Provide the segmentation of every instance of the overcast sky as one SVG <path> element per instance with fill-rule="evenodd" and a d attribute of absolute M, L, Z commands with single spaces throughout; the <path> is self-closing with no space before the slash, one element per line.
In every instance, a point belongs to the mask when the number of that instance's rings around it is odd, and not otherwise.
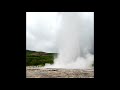
<path fill-rule="evenodd" d="M 56 26 L 57 22 L 57 12 L 27 12 L 26 15 L 26 32 L 27 30 L 26 35 L 27 33 L 26 38 L 26 49 L 30 50 L 39 51 L 52 52 L 56 52 L 55 39 L 56 32 L 57 28 L 56 30 L 57 24 Z"/>
<path fill-rule="evenodd" d="M 57 50 L 55 41 L 56 39 L 56 33 L 58 29 L 60 26 L 59 21 L 60 23 L 61 18 L 59 17 L 60 15 L 56 12 L 26 12 L 26 49 L 29 50 L 39 51 L 50 52 L 56 52 Z"/>

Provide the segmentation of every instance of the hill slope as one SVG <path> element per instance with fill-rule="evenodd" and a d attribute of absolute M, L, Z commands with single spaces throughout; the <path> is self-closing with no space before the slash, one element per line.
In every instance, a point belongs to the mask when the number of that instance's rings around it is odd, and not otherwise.
<path fill-rule="evenodd" d="M 38 52 L 34 51 L 26 50 L 26 66 L 32 66 L 39 65 L 44 66 L 45 64 L 46 63 L 53 64 L 54 55 L 56 55 L 56 53 L 50 53 L 42 52 Z"/>

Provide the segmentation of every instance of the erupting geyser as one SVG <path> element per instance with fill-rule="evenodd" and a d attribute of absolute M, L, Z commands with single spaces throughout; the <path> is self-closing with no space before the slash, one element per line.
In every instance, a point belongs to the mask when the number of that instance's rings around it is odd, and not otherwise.
<path fill-rule="evenodd" d="M 87 69 L 92 68 L 92 64 L 94 63 L 94 13 L 92 12 L 61 12 L 60 14 L 62 21 L 61 19 L 60 27 L 57 33 L 57 39 L 56 41 L 58 49 L 58 53 L 57 58 L 54 59 L 54 64 L 50 65 L 51 64 L 46 64 L 45 67 L 50 68 L 65 68 L 78 69 L 76 68 L 83 69 Z"/>

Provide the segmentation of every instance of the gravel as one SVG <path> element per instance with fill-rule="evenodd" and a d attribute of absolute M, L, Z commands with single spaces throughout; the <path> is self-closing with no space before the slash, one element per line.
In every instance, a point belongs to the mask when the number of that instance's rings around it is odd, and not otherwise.
<path fill-rule="evenodd" d="M 69 69 L 55 68 L 47 68 L 39 67 L 31 66 L 27 66 L 26 69 L 26 78 L 94 78 L 94 69 L 85 69 L 87 70 L 79 69 Z"/>

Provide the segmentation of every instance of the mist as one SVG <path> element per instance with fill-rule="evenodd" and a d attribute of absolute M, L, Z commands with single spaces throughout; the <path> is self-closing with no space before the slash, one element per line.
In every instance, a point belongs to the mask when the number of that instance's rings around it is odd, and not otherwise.
<path fill-rule="evenodd" d="M 81 69 L 86 69 L 93 68 L 92 65 L 94 62 L 94 13 L 92 12 L 61 12 L 57 14 L 59 14 L 59 18 L 61 19 L 59 25 L 60 23 L 60 28 L 58 28 L 56 35 L 56 43 L 58 51 L 58 54 L 56 58 L 55 56 L 54 62 L 55 63 L 51 65 L 46 63 L 45 68 L 58 68 Z"/>

